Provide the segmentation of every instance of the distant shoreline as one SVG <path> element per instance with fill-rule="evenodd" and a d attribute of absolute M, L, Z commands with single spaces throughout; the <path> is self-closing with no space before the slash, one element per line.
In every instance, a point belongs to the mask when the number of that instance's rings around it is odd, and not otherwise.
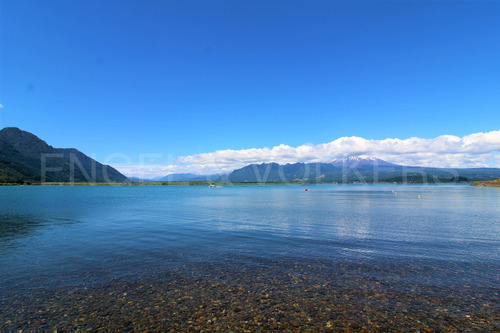
<path fill-rule="evenodd" d="M 327 183 L 301 182 L 126 182 L 122 183 L 116 182 L 98 182 L 94 183 L 88 182 L 68 182 L 20 183 L 0 183 L 0 186 L 145 186 L 149 185 L 156 186 L 208 186 L 212 184 L 218 186 L 241 185 L 379 185 L 386 185 L 390 184 L 397 185 L 421 185 L 430 184 L 434 185 L 439 184 L 448 185 L 453 184 L 481 186 L 491 186 L 500 187 L 500 180 L 494 180 L 496 181 L 466 182 L 423 182 L 419 183 L 413 182 L 378 182 L 374 183 L 366 182 Z"/>
<path fill-rule="evenodd" d="M 162 186 L 199 185 L 208 186 L 214 184 L 218 186 L 227 185 L 269 185 L 292 184 L 307 184 L 305 183 L 251 183 L 227 182 L 223 183 L 215 182 L 184 182 L 181 181 L 177 182 L 122 182 L 124 183 L 116 182 L 53 182 L 35 183 L 37 182 L 20 184 L 21 183 L 0 183 L 0 186 L 140 186 L 147 185 Z"/>

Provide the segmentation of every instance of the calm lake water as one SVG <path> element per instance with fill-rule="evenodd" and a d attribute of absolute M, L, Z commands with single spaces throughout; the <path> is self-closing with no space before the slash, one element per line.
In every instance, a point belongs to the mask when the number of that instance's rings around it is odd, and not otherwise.
<path fill-rule="evenodd" d="M 68 291 L 113 288 L 114 281 L 131 284 L 174 272 L 182 272 L 186 276 L 193 274 L 227 284 L 242 278 L 236 273 L 248 270 L 244 278 L 254 281 L 265 273 L 267 284 L 279 284 L 280 277 L 296 275 L 304 279 L 303 284 L 322 285 L 333 282 L 337 289 L 377 288 L 381 283 L 394 292 L 402 292 L 407 298 L 411 292 L 428 297 L 447 297 L 453 291 L 458 299 L 480 289 L 480 294 L 469 296 L 487 305 L 481 313 L 487 316 L 498 310 L 500 258 L 500 190 L 496 188 L 479 188 L 457 185 L 254 185 L 244 186 L 237 185 L 212 188 L 205 186 L 26 186 L 0 187 L 0 292 L 3 304 L 7 307 L 17 300 L 17 308 L 33 295 L 54 295 L 62 290 Z M 3 327 L 25 327 L 27 318 L 7 313 Z M 31 325 L 57 325 L 56 317 L 37 323 L 36 313 L 29 317 Z M 475 323 L 496 329 L 499 322 Z M 460 301 L 453 311 L 468 311 L 472 309 L 461 309 Z M 276 328 L 287 328 L 277 318 Z M 332 318 L 324 327 L 335 327 Z M 364 284 L 360 287 L 352 283 L 357 279 Z M 131 325 L 136 313 L 130 309 Z M 290 328 L 297 327 L 292 319 Z"/>

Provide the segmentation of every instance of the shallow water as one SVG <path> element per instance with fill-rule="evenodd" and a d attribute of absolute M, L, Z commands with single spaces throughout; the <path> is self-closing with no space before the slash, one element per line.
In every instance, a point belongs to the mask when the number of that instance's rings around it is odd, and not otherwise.
<path fill-rule="evenodd" d="M 217 329 L 320 329 L 388 330 L 373 324 L 373 318 L 378 318 L 377 323 L 393 319 L 390 327 L 415 327 L 446 330 L 461 329 L 497 329 L 500 258 L 500 191 L 495 188 L 480 188 L 458 185 L 237 185 L 212 188 L 205 186 L 28 186 L 0 187 L 0 305 L 4 305 L 3 328 L 111 328 L 123 328 L 123 318 L 107 312 L 105 321 L 100 314 L 108 309 L 118 290 L 134 296 L 130 310 L 119 309 L 120 316 L 125 312 L 129 330 L 150 328 L 184 330 Z M 165 300 L 192 296 L 196 300 L 184 307 L 170 305 L 171 312 L 183 308 L 179 315 L 167 315 L 172 320 L 144 322 L 145 308 L 154 308 L 156 301 L 138 290 L 156 290 Z M 213 326 L 224 321 L 198 322 L 192 317 L 201 306 L 228 293 L 229 287 L 248 291 L 227 304 L 224 326 Z M 278 305 L 293 301 L 301 307 L 325 316 L 317 318 L 302 310 L 281 320 L 275 318 L 278 311 L 275 305 L 244 307 L 253 299 L 249 296 L 273 291 Z M 445 316 L 434 328 L 430 322 L 423 326 L 403 316 L 413 312 L 432 317 L 443 303 Z M 83 304 L 95 309 L 95 317 L 77 321 L 60 319 L 63 313 L 71 319 L 89 311 Z M 368 299 L 379 299 L 361 318 L 359 312 L 351 313 L 353 305 L 366 307 Z M 342 304 L 342 300 L 352 305 L 342 310 L 328 308 L 329 303 Z M 260 315 L 277 319 L 272 322 L 254 319 Z M 404 301 L 406 312 L 396 307 L 397 299 Z M 93 294 L 100 299 L 88 306 L 88 297 Z M 45 309 L 35 311 L 32 302 Z M 335 313 L 336 322 L 328 313 Z M 253 317 L 242 317 L 251 312 Z"/>

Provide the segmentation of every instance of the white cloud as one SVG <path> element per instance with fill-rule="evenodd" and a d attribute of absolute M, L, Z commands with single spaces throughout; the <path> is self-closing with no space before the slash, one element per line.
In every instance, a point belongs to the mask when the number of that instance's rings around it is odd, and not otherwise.
<path fill-rule="evenodd" d="M 0 109 L 3 108 L 5 107 L 1 104 L 0 105 Z"/>
<path fill-rule="evenodd" d="M 498 153 L 500 149 L 500 130 L 484 133 L 480 132 L 461 137 L 445 135 L 430 139 L 426 139 L 414 137 L 407 139 L 390 138 L 382 140 L 371 140 L 358 137 L 342 137 L 331 142 L 317 145 L 310 144 L 293 147 L 283 144 L 270 148 L 255 148 L 239 150 L 222 150 L 188 156 L 178 157 L 173 164 L 165 166 L 147 165 L 114 166 L 119 170 L 129 176 L 141 174 L 145 177 L 152 177 L 170 174 L 187 172 L 201 174 L 228 172 L 252 163 L 262 163 L 275 162 L 281 164 L 300 162 L 328 162 L 335 159 L 353 155 L 367 155 L 380 158 L 389 162 L 405 165 L 420 166 L 451 167 L 478 167 L 487 166 L 500 167 Z"/>

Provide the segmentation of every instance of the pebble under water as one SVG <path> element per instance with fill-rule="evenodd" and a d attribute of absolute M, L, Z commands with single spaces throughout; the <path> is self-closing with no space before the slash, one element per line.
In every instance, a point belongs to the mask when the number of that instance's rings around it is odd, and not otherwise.
<path fill-rule="evenodd" d="M 0 188 L 0 282 L 0 330 L 88 330 L 92 331 L 233 332 L 283 331 L 298 332 L 495 332 L 500 331 L 499 304 L 499 245 L 500 197 L 498 189 L 478 189 L 466 186 L 328 185 L 308 186 L 307 195 L 301 186 L 227 186 L 223 188 L 187 187 L 18 187 Z"/>

